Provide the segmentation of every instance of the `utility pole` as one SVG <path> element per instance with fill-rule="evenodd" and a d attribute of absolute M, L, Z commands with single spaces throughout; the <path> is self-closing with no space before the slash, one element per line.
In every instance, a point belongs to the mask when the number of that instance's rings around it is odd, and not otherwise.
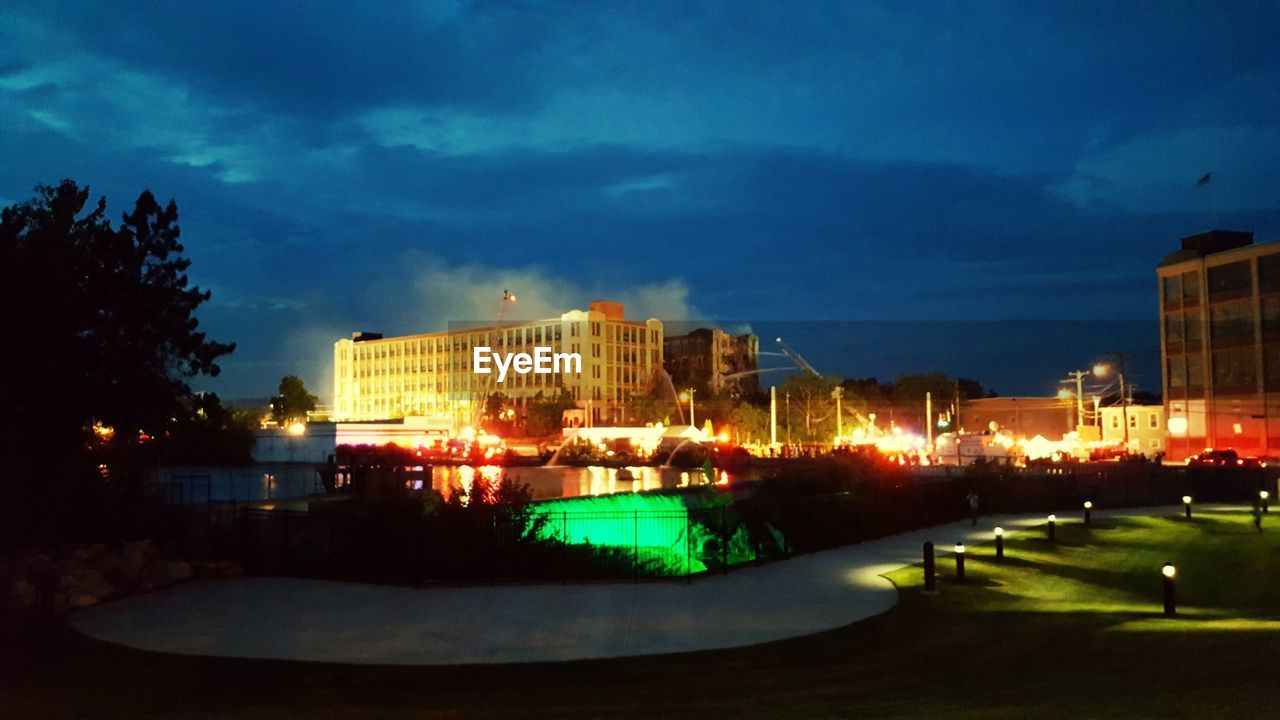
<path fill-rule="evenodd" d="M 958 437 L 960 429 L 960 420 L 961 402 L 959 384 L 959 379 L 957 378 L 955 382 L 955 418 L 953 423 L 951 429 Z"/>
<path fill-rule="evenodd" d="M 1126 392 L 1125 376 L 1122 369 L 1118 371 L 1118 376 L 1122 406 L 1122 420 L 1124 428 L 1124 433 L 1125 453 L 1129 451 L 1130 438 L 1129 425 L 1129 418 L 1127 410 L 1129 404 Z"/>
<path fill-rule="evenodd" d="M 786 440 L 788 447 L 791 443 L 791 424 L 790 401 L 790 394 L 789 391 L 785 393 L 786 413 Z"/>
<path fill-rule="evenodd" d="M 1071 371 L 1067 374 L 1076 382 L 1077 427 L 1084 425 L 1084 410 L 1082 390 L 1082 378 L 1090 373 L 1090 371 Z"/>
<path fill-rule="evenodd" d="M 837 426 L 836 431 L 836 436 L 837 442 L 841 436 L 842 438 L 842 409 L 841 400 L 843 393 L 843 386 L 838 386 L 833 389 L 833 395 L 836 401 L 836 422 Z"/>
<path fill-rule="evenodd" d="M 771 448 L 777 445 L 777 414 L 776 391 L 776 386 L 770 386 L 770 442 Z"/>
<path fill-rule="evenodd" d="M 928 445 L 931 447 L 933 443 L 933 436 L 934 422 L 932 418 L 932 399 L 931 392 L 926 391 L 926 402 L 925 423 L 927 430 L 927 437 Z"/>

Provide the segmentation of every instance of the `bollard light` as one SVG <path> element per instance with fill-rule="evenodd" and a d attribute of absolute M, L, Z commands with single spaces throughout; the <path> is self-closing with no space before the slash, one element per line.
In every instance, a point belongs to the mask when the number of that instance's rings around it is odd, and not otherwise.
<path fill-rule="evenodd" d="M 936 593 L 935 560 L 934 544 L 930 541 L 926 541 L 923 546 L 924 580 L 924 592 L 929 593 Z"/>
<path fill-rule="evenodd" d="M 1259 493 L 1259 497 L 1261 505 L 1262 512 L 1269 512 L 1269 492 L 1265 490 L 1261 490 Z"/>
<path fill-rule="evenodd" d="M 1192 497 L 1189 495 L 1185 495 L 1181 498 L 1184 505 L 1184 512 L 1187 519 L 1192 519 Z"/>
<path fill-rule="evenodd" d="M 1050 542 L 1056 541 L 1056 515 L 1050 514 L 1047 519 L 1047 537 Z"/>
<path fill-rule="evenodd" d="M 1161 568 L 1163 588 L 1164 614 L 1167 617 L 1172 617 L 1176 615 L 1176 568 L 1172 563 L 1166 562 Z"/>
<path fill-rule="evenodd" d="M 994 529 L 995 549 L 995 556 L 997 560 L 1002 560 L 1004 556 L 1004 531 L 1002 527 L 997 527 Z"/>
<path fill-rule="evenodd" d="M 1085 524 L 1089 524 L 1091 520 L 1091 512 L 1093 508 L 1093 504 L 1091 500 L 1087 500 L 1083 502 L 1084 514 L 1084 520 Z"/>
<path fill-rule="evenodd" d="M 958 582 L 963 582 L 965 578 L 965 547 L 962 543 L 958 543 L 954 546 L 956 569 L 956 578 Z"/>

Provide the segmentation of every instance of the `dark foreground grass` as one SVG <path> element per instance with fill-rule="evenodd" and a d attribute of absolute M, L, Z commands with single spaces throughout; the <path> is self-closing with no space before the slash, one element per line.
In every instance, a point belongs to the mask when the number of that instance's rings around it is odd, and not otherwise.
<path fill-rule="evenodd" d="M 0 718 L 225 717 L 383 718 L 673 716 L 717 717 L 1054 718 L 1280 718 L 1280 531 L 1258 536 L 1247 513 L 1202 514 L 1192 523 L 1173 518 L 1097 522 L 1089 530 L 1078 524 L 1060 524 L 1055 546 L 1031 532 L 1009 534 L 1006 563 L 993 565 L 990 546 L 969 548 L 968 583 L 954 584 L 950 555 L 939 557 L 940 594 L 923 596 L 919 567 L 891 574 L 902 593 L 898 607 L 883 616 L 820 635 L 736 650 L 634 659 L 541 665 L 421 669 L 210 659 L 149 654 L 92 641 L 67 630 L 6 638 L 0 678 Z M 1178 565 L 1182 618 L 1160 618 L 1160 565 L 1167 560 Z"/>

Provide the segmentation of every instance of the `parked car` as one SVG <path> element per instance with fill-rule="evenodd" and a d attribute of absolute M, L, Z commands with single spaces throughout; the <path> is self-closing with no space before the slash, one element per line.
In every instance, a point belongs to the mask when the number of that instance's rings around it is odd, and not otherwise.
<path fill-rule="evenodd" d="M 1187 466 L 1195 467 L 1265 467 L 1265 462 L 1256 457 L 1241 457 L 1234 449 L 1207 449 L 1203 452 L 1187 459 Z"/>

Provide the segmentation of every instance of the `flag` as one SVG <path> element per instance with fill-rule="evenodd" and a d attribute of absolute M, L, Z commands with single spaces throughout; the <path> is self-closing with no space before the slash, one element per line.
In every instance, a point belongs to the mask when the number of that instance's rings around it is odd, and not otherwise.
<path fill-rule="evenodd" d="M 1212 172 L 1208 172 L 1197 181 L 1197 186 L 1201 187 L 1210 184 Z"/>

